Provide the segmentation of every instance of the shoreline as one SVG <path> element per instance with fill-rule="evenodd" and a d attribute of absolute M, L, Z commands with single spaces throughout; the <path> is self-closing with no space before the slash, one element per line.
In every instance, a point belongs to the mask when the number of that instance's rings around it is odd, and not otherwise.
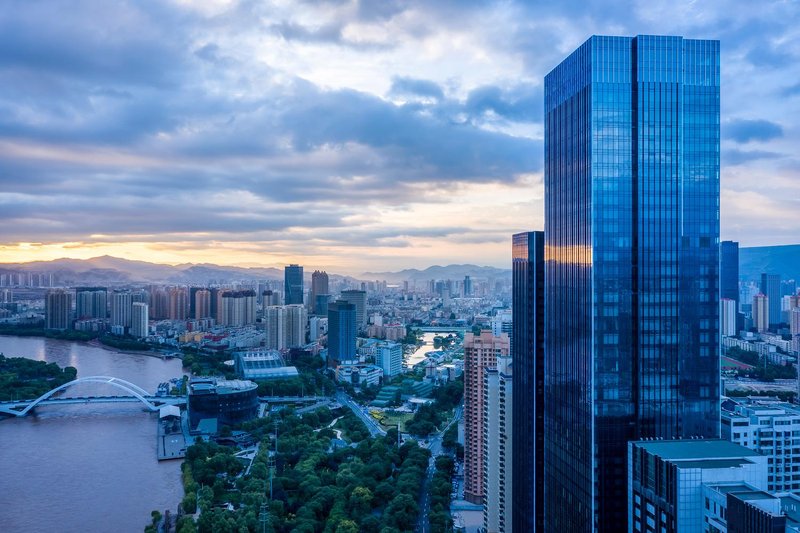
<path fill-rule="evenodd" d="M 133 350 L 125 350 L 104 344 L 96 338 L 87 340 L 73 339 L 65 339 L 54 337 L 49 337 L 45 335 L 21 335 L 17 333 L 4 331 L 0 331 L 0 336 L 4 336 L 22 338 L 34 338 L 48 340 L 52 340 L 77 343 L 86 345 L 97 348 L 101 348 L 110 351 L 121 354 L 130 355 L 141 355 L 165 360 L 174 359 L 178 359 L 182 361 L 182 357 L 174 356 L 168 356 L 165 354 L 153 351 Z"/>

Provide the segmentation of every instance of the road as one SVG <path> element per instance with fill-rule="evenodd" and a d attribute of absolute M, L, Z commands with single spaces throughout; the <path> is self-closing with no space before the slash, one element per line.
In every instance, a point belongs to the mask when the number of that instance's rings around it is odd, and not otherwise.
<path fill-rule="evenodd" d="M 350 408 L 365 424 L 372 437 L 381 436 L 385 436 L 386 432 L 375 419 L 374 419 L 357 404 L 343 391 L 337 391 L 336 398 L 338 402 Z"/>
<path fill-rule="evenodd" d="M 435 472 L 435 462 L 437 457 L 443 454 L 442 445 L 442 439 L 444 434 L 451 425 L 458 422 L 462 415 L 464 406 L 460 405 L 455 410 L 453 419 L 439 432 L 430 438 L 427 448 L 430 450 L 431 454 L 425 480 L 423 486 L 419 504 L 420 510 L 420 514 L 416 531 L 418 533 L 428 533 L 430 530 L 429 518 L 430 514 L 430 485 Z"/>

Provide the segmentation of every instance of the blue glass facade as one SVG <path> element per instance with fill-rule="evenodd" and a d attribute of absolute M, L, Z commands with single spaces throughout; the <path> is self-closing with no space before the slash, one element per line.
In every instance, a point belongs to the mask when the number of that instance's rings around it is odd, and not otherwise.
<path fill-rule="evenodd" d="M 762 273 L 760 283 L 760 292 L 768 297 L 768 303 L 769 327 L 777 326 L 782 322 L 781 303 L 781 274 Z"/>
<path fill-rule="evenodd" d="M 734 241 L 723 241 L 720 245 L 720 298 L 725 299 L 731 299 L 737 302 L 736 310 L 739 311 L 739 243 Z"/>
<path fill-rule="evenodd" d="M 329 304 L 327 313 L 328 319 L 328 365 L 334 368 L 340 361 L 356 359 L 357 318 L 355 305 L 345 301 L 336 301 Z"/>
<path fill-rule="evenodd" d="M 286 305 L 297 304 L 303 304 L 304 281 L 303 276 L 303 267 L 298 265 L 292 265 L 285 266 L 284 278 L 285 276 L 284 291 L 284 302 Z"/>
<path fill-rule="evenodd" d="M 620 37 L 594 36 L 587 41 L 545 77 L 545 209 L 546 315 L 545 518 L 547 531 L 626 531 L 626 441 L 652 437 L 716 437 L 719 433 L 719 254 L 719 41 L 653 36 Z"/>
<path fill-rule="evenodd" d="M 543 520 L 544 498 L 544 259 L 544 232 L 538 231 L 515 234 L 512 238 L 512 319 L 513 416 L 514 425 L 512 435 L 512 517 L 513 531 L 521 533 L 545 532 Z"/>

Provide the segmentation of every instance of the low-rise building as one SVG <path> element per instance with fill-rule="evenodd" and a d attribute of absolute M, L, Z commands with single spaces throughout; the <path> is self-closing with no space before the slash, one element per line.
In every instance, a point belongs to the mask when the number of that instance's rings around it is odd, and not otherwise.
<path fill-rule="evenodd" d="M 235 368 L 238 376 L 250 380 L 288 378 L 298 376 L 298 372 L 295 366 L 287 366 L 280 352 L 276 350 L 249 350 L 251 351 L 240 352 L 235 355 Z"/>

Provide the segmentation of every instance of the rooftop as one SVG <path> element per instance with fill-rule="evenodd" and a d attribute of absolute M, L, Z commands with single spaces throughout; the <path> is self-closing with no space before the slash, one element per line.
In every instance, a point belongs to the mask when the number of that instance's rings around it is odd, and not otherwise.
<path fill-rule="evenodd" d="M 726 440 L 718 439 L 687 439 L 683 440 L 666 440 L 636 441 L 631 444 L 644 449 L 649 453 L 663 459 L 676 461 L 685 460 L 730 459 L 758 456 L 757 452 Z"/>

